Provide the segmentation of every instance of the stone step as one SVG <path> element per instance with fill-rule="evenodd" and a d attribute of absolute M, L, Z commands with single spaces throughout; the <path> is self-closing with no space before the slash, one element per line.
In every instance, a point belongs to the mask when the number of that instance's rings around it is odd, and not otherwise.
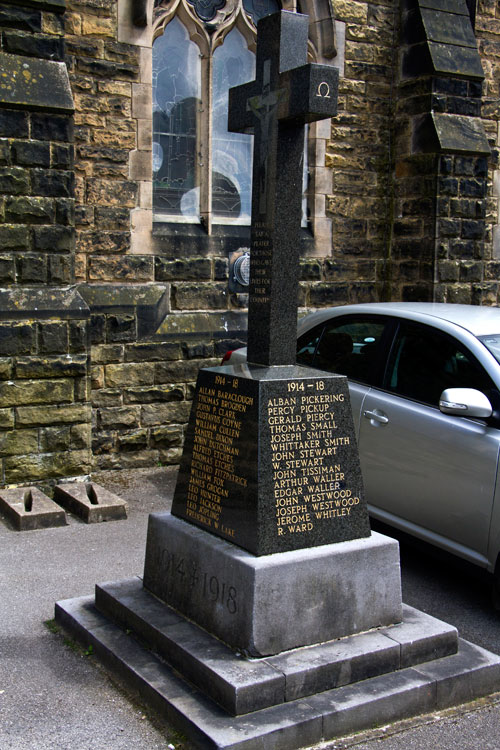
<path fill-rule="evenodd" d="M 369 678 L 457 652 L 458 644 L 456 628 L 405 605 L 403 623 L 308 647 L 295 649 L 273 656 L 253 659 L 245 658 L 193 623 L 186 620 L 144 588 L 141 579 L 137 578 L 96 585 L 95 605 L 103 614 L 123 627 L 132 630 L 147 647 L 156 652 L 193 684 L 231 713 L 237 715 L 247 713 Z"/>
<path fill-rule="evenodd" d="M 231 715 L 188 682 L 183 680 L 176 671 L 97 610 L 91 596 L 56 603 L 56 621 L 86 647 L 92 645 L 95 654 L 108 668 L 122 679 L 149 705 L 155 708 L 197 747 L 218 750 L 296 750 L 350 733 L 419 714 L 442 709 L 489 694 L 500 688 L 500 657 L 460 639 L 457 653 L 393 672 L 237 716 Z"/>

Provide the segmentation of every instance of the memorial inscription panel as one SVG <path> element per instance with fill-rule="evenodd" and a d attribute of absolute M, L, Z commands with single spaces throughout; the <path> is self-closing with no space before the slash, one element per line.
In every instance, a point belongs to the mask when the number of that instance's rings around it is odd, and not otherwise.
<path fill-rule="evenodd" d="M 200 373 L 172 508 L 172 513 L 240 546 L 258 555 L 309 547 L 368 536 L 370 532 L 362 488 L 358 457 L 345 378 L 295 366 L 266 368 L 247 366 L 211 368 Z"/>

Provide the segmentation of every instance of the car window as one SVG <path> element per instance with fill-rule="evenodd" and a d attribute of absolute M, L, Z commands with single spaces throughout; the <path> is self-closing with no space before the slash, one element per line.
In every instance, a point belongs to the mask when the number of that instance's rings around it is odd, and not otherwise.
<path fill-rule="evenodd" d="M 345 375 L 353 380 L 371 384 L 375 381 L 378 368 L 379 354 L 384 332 L 387 325 L 387 319 L 382 318 L 372 319 L 357 316 L 350 319 L 337 318 L 320 325 L 300 337 L 298 341 L 297 356 L 298 363 Z"/>
<path fill-rule="evenodd" d="M 387 389 L 403 396 L 438 407 L 441 392 L 446 388 L 459 387 L 475 388 L 489 395 L 494 386 L 490 378 L 471 353 L 457 340 L 445 333 L 429 327 L 417 324 L 402 323 L 396 336 L 387 372 L 386 381 Z"/>

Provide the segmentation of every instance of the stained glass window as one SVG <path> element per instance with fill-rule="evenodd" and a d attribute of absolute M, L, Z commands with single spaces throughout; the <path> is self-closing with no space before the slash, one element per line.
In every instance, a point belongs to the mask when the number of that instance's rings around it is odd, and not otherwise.
<path fill-rule="evenodd" d="M 201 70 L 199 50 L 196 44 L 190 41 L 186 29 L 175 16 L 165 29 L 164 34 L 157 39 L 153 47 L 153 185 L 154 207 L 158 218 L 170 218 L 174 216 L 184 221 L 197 221 L 199 216 L 199 193 L 200 175 L 197 158 L 198 118 L 201 101 Z"/>
<path fill-rule="evenodd" d="M 223 45 L 216 49 L 213 56 L 213 99 L 212 122 L 212 209 L 215 223 L 232 222 L 249 225 L 251 212 L 251 190 L 252 136 L 243 134 L 227 132 L 228 104 L 228 92 L 229 88 L 253 79 L 255 72 L 255 56 L 248 50 L 244 37 L 235 27 L 226 37 Z"/>
<path fill-rule="evenodd" d="M 251 135 L 227 132 L 228 89 L 255 78 L 255 54 L 247 47 L 254 42 L 251 33 L 245 37 L 235 23 L 225 35 L 222 42 L 214 44 L 212 54 L 201 43 L 202 34 L 192 27 L 190 32 L 178 15 L 173 15 L 153 44 L 153 204 L 155 220 L 161 222 L 203 223 L 209 233 L 212 224 L 250 225 L 251 215 L 252 160 L 253 140 Z M 278 0 L 243 0 L 244 11 L 255 24 L 262 17 L 281 9 Z M 218 0 L 188 0 L 201 20 L 214 17 L 221 4 Z M 304 191 L 307 191 L 307 148 L 305 148 L 304 173 Z M 303 199 L 303 226 L 307 223 L 307 199 Z"/>

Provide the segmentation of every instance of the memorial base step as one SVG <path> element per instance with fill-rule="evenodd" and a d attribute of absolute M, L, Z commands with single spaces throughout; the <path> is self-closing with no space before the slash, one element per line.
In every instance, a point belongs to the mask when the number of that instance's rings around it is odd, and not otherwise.
<path fill-rule="evenodd" d="M 56 603 L 56 621 L 85 647 L 91 646 L 97 658 L 139 695 L 143 702 L 157 710 L 197 747 L 232 750 L 293 750 L 393 721 L 463 703 L 500 689 L 500 657 L 458 638 L 454 628 L 405 605 L 403 623 L 361 634 L 260 659 L 250 659 L 238 654 L 165 605 L 144 589 L 139 578 L 97 586 L 96 597 L 84 597 Z"/>

